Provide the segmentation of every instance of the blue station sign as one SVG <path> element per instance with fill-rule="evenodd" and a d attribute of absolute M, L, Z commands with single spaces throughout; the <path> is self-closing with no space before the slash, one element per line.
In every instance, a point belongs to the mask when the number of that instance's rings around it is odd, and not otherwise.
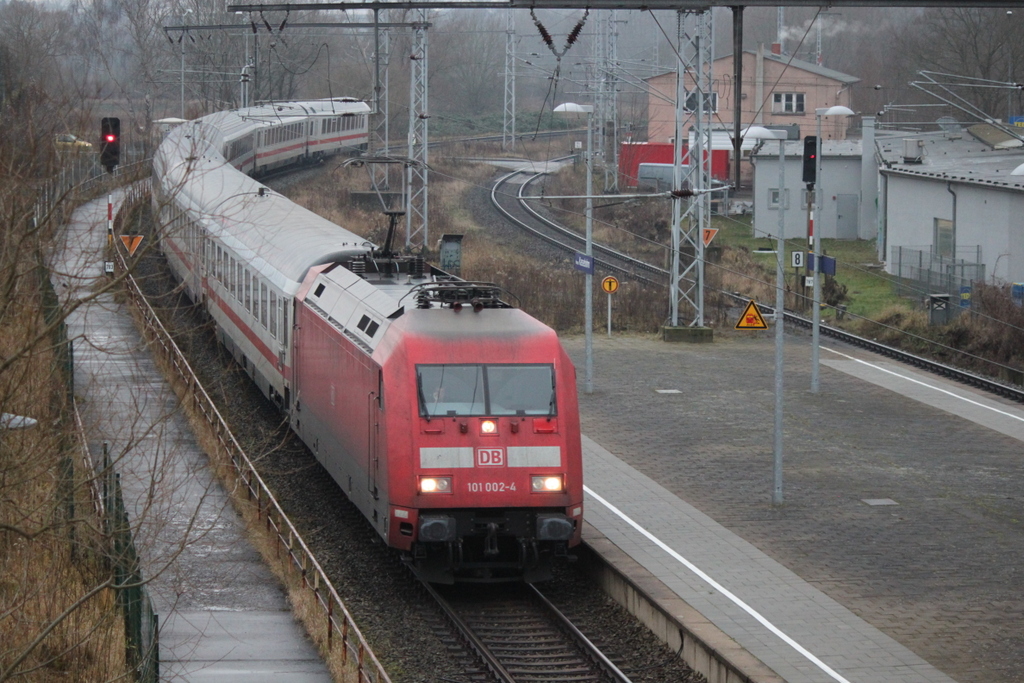
<path fill-rule="evenodd" d="M 576 252 L 574 258 L 574 267 L 578 270 L 590 274 L 594 274 L 594 262 L 593 257 L 582 253 Z"/>

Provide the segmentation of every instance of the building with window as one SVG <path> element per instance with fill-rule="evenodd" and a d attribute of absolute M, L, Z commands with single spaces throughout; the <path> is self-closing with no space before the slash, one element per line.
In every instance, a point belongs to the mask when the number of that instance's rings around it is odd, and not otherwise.
<path fill-rule="evenodd" d="M 808 235 L 808 193 L 802 179 L 803 141 L 790 141 L 785 143 L 785 176 L 781 194 L 779 188 L 778 142 L 766 140 L 751 157 L 755 170 L 753 188 L 753 229 L 756 236 L 777 236 L 779 229 L 779 199 L 785 201 L 785 237 L 789 239 Z M 822 169 L 822 206 L 816 218 L 815 232 L 820 238 L 869 239 L 874 238 L 876 226 L 867 214 L 862 219 L 861 196 L 872 194 L 862 192 L 862 140 L 826 141 L 822 143 L 821 165 Z"/>
<path fill-rule="evenodd" d="M 873 117 L 863 117 L 863 140 L 822 141 L 822 204 L 814 229 L 819 238 L 878 239 L 878 254 L 887 271 L 917 291 L 949 294 L 956 300 L 976 281 L 1005 284 L 1024 281 L 1024 142 L 992 125 L 980 124 L 964 128 L 949 123 L 940 132 L 875 134 Z M 791 238 L 807 235 L 807 194 L 802 179 L 802 143 L 787 142 L 783 193 L 779 191 L 778 143 L 769 140 L 751 156 L 754 166 L 754 232 L 760 236 L 778 234 L 779 201 L 785 201 L 785 236 Z"/>
<path fill-rule="evenodd" d="M 1024 142 L 989 124 L 979 124 L 965 128 L 950 123 L 941 131 L 879 138 L 876 145 L 879 168 L 879 221 L 881 249 L 888 273 L 927 284 L 932 291 L 947 291 L 955 296 L 960 286 L 968 286 L 973 279 L 1004 284 L 1024 281 Z"/>
<path fill-rule="evenodd" d="M 816 125 L 815 108 L 837 105 L 851 106 L 851 87 L 861 79 L 808 62 L 765 51 L 762 46 L 758 51 L 745 51 L 743 55 L 743 71 L 741 123 L 797 128 L 800 137 L 814 134 Z M 672 71 L 648 79 L 648 142 L 670 142 L 675 133 L 676 72 Z M 714 91 L 712 96 L 715 123 L 728 122 L 730 131 L 734 111 L 733 57 L 731 53 L 713 62 Z M 829 140 L 844 140 L 850 120 L 832 119 L 823 122 L 823 138 Z M 688 91 L 693 90 L 692 81 L 686 85 Z"/>

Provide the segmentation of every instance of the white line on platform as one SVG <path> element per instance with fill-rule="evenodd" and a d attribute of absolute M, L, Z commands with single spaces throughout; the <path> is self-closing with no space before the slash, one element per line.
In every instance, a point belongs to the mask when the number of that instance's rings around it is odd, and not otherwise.
<path fill-rule="evenodd" d="M 848 359 L 894 376 L 958 399 L 978 407 L 984 408 L 999 414 L 1019 421 L 1024 422 L 1024 417 L 1017 415 L 971 399 L 953 392 L 899 373 L 869 362 L 854 357 L 827 347 L 823 346 L 821 348 Z"/>
<path fill-rule="evenodd" d="M 712 578 L 669 546 L 645 529 L 615 506 L 603 498 L 585 485 L 583 490 L 603 505 L 672 557 L 683 565 L 747 613 L 836 681 L 840 683 L 851 683 L 839 674 L 761 615 L 757 611 Z"/>

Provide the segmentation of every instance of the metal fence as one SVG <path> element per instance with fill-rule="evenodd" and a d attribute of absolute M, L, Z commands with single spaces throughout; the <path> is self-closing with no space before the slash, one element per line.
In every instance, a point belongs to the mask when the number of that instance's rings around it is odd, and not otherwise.
<path fill-rule="evenodd" d="M 965 259 L 940 256 L 927 249 L 893 246 L 891 253 L 891 262 L 895 278 L 894 285 L 899 296 L 924 297 L 931 294 L 949 294 L 954 300 L 958 300 L 964 287 L 970 288 L 974 282 L 983 282 L 985 278 L 985 265 L 981 261 L 981 246 L 958 251 L 973 253 L 974 262 Z"/>
<path fill-rule="evenodd" d="M 215 441 L 215 452 L 210 454 L 215 463 L 227 466 L 234 487 L 241 492 L 238 498 L 250 504 L 255 517 L 273 538 L 278 556 L 283 556 L 290 575 L 297 576 L 302 588 L 309 591 L 320 608 L 326 633 L 321 643 L 329 652 L 341 646 L 341 664 L 354 666 L 360 683 L 390 683 L 390 678 L 370 648 L 350 613 L 321 567 L 234 437 L 225 421 L 195 375 L 186 359 L 151 307 L 128 270 L 122 249 L 115 252 L 115 270 L 117 275 L 124 275 L 129 301 L 135 306 L 143 324 L 143 332 L 153 352 L 163 359 L 173 374 L 172 386 L 194 415 L 201 416 L 209 426 Z M 149 199 L 147 181 L 133 185 L 113 224 L 116 233 L 121 226 L 124 215 Z"/>
<path fill-rule="evenodd" d="M 94 155 L 87 156 L 83 155 L 74 158 L 54 176 L 40 184 L 36 190 L 36 200 L 32 218 L 37 226 L 48 220 L 58 223 L 63 223 L 68 213 L 80 202 L 100 195 L 105 191 L 110 191 L 126 183 L 143 178 L 149 174 L 151 166 L 151 159 L 144 159 L 116 168 L 114 174 L 108 174 L 97 163 Z"/>

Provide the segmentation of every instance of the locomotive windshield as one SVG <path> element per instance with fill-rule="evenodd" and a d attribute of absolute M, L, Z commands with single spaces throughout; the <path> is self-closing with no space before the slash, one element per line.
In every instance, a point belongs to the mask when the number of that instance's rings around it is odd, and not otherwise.
<path fill-rule="evenodd" d="M 545 364 L 535 365 L 460 365 L 417 365 L 417 379 L 420 415 L 424 417 L 465 416 L 556 416 L 555 386 L 553 366 Z"/>

